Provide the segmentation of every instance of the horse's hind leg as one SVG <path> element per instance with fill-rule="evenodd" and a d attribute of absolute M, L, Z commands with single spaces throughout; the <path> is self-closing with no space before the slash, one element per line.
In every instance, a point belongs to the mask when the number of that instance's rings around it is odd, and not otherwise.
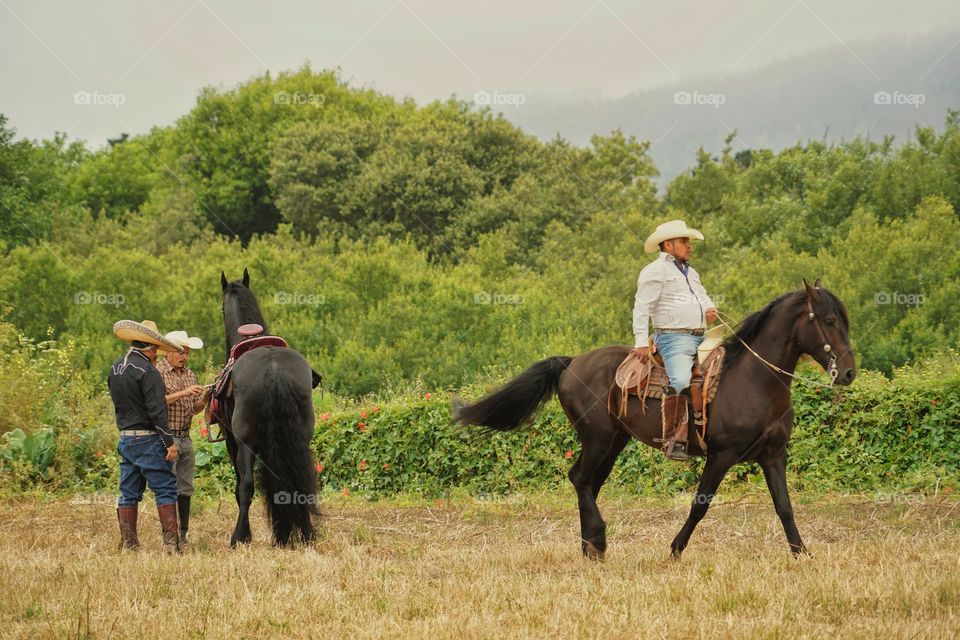
<path fill-rule="evenodd" d="M 582 550 L 585 556 L 591 559 L 603 559 L 606 548 L 605 525 L 596 502 L 600 487 L 610 472 L 617 456 L 626 444 L 628 438 L 621 438 L 622 432 L 613 430 L 609 422 L 604 429 L 593 428 L 588 418 L 575 423 L 581 436 L 582 448 L 579 458 L 571 469 L 568 475 L 577 492 L 581 525 Z"/>
<path fill-rule="evenodd" d="M 730 455 L 722 454 L 708 455 L 705 467 L 687 519 L 682 528 L 671 543 L 671 550 L 673 558 L 679 558 L 686 547 L 695 528 L 706 512 L 724 476 L 735 461 Z"/>
<path fill-rule="evenodd" d="M 616 461 L 619 455 L 630 440 L 630 435 L 623 431 L 619 431 L 616 435 L 612 446 L 600 464 L 594 476 L 593 485 L 594 498 L 596 499 L 603 485 L 609 476 Z"/>
<path fill-rule="evenodd" d="M 778 454 L 760 461 L 768 488 L 774 503 L 775 509 L 784 529 L 790 548 L 794 555 L 806 553 L 806 549 L 802 541 L 795 522 L 793 510 L 788 491 L 786 480 L 786 464 L 787 456 L 785 448 Z"/>
<path fill-rule="evenodd" d="M 246 544 L 252 541 L 252 535 L 249 519 L 249 509 L 253 499 L 254 487 L 254 478 L 253 478 L 255 455 L 249 446 L 240 441 L 238 445 L 236 467 L 237 479 L 235 492 L 238 506 L 238 519 L 230 542 L 231 548 L 240 543 Z"/>

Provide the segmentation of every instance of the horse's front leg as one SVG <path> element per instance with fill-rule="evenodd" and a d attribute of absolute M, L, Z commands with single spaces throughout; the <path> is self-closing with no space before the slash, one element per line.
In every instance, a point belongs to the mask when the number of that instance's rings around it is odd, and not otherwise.
<path fill-rule="evenodd" d="M 254 490 L 253 478 L 255 455 L 251 448 L 242 442 L 238 442 L 235 468 L 237 477 L 235 493 L 238 506 L 238 519 L 230 542 L 231 548 L 240 543 L 251 543 L 252 535 L 249 519 L 249 508 L 252 502 Z"/>
<path fill-rule="evenodd" d="M 786 479 L 786 470 L 787 454 L 784 447 L 779 453 L 763 459 L 759 462 L 764 473 L 765 479 L 773 501 L 776 512 L 781 521 L 791 550 L 794 555 L 805 554 L 807 551 L 802 541 L 795 522 L 794 514 L 788 491 Z"/>
<path fill-rule="evenodd" d="M 704 470 L 687 519 L 682 528 L 671 543 L 671 552 L 673 557 L 679 559 L 699 521 L 703 518 L 723 478 L 734 462 L 730 454 L 724 453 L 708 455 Z"/>

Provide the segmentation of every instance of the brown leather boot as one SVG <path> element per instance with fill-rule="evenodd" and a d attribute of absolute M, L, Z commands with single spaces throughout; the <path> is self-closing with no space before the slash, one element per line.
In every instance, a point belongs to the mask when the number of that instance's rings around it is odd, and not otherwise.
<path fill-rule="evenodd" d="M 671 395 L 663 398 L 663 428 L 662 449 L 668 458 L 678 461 L 689 460 L 686 449 L 688 434 L 689 423 L 687 401 L 687 395 Z"/>
<path fill-rule="evenodd" d="M 117 506 L 117 513 L 121 538 L 119 549 L 138 550 L 139 546 L 137 531 L 137 526 L 138 506 Z"/>
<path fill-rule="evenodd" d="M 165 552 L 170 553 L 180 553 L 177 516 L 177 506 L 175 502 L 170 504 L 158 505 L 158 513 L 161 526 L 163 543 Z"/>

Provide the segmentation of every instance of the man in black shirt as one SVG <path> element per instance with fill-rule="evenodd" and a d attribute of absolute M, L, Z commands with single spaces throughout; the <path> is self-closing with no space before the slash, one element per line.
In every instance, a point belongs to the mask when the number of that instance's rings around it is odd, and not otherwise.
<path fill-rule="evenodd" d="M 153 491 L 157 505 L 165 550 L 170 553 L 179 552 L 177 517 L 177 483 L 171 466 L 179 453 L 169 428 L 164 385 L 160 374 L 154 366 L 159 345 L 178 353 L 182 348 L 162 336 L 153 322 L 122 320 L 114 324 L 114 332 L 120 339 L 130 342 L 131 348 L 112 365 L 107 383 L 114 406 L 117 425 L 120 431 L 118 450 L 120 457 L 120 495 L 117 508 L 122 549 L 137 549 L 139 545 L 137 534 L 138 505 L 147 486 Z"/>

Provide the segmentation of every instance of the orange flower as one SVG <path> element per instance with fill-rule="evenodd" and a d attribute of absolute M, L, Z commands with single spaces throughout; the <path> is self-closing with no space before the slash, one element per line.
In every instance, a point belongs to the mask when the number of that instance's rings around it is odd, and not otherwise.
<path fill-rule="evenodd" d="M 101 458 L 105 455 L 104 454 L 102 450 L 97 450 L 99 451 L 96 451 L 95 455 L 97 458 Z"/>
<path fill-rule="evenodd" d="M 366 426 L 364 422 L 359 422 L 357 426 L 360 431 L 364 431 L 366 430 Z"/>
<path fill-rule="evenodd" d="M 949 494 L 952 493 L 952 486 L 945 486 L 943 490 L 944 495 L 945 494 Z"/>
<path fill-rule="evenodd" d="M 342 494 L 344 496 L 349 496 L 350 494 L 349 489 L 343 489 Z"/>
<path fill-rule="evenodd" d="M 428 400 L 432 397 L 432 393 L 428 392 L 424 394 L 424 398 Z"/>
<path fill-rule="evenodd" d="M 364 410 L 363 409 L 360 413 L 360 418 L 365 419 L 367 416 L 367 412 Z"/>
<path fill-rule="evenodd" d="M 372 414 L 373 412 L 374 414 L 379 412 L 379 407 L 377 406 L 373 406 L 371 410 Z"/>
<path fill-rule="evenodd" d="M 330 414 L 327 412 L 324 413 L 320 415 L 321 419 L 325 421 L 330 419 Z"/>
<path fill-rule="evenodd" d="M 367 468 L 367 461 L 363 459 L 360 463 L 359 468 L 361 472 L 365 471 Z"/>
<path fill-rule="evenodd" d="M 200 434 L 202 437 L 206 437 L 209 435 L 209 431 L 207 427 L 202 427 L 200 430 Z"/>
<path fill-rule="evenodd" d="M 384 470 L 388 470 L 390 468 L 390 464 L 388 463 L 383 463 L 382 467 Z"/>
<path fill-rule="evenodd" d="M 321 462 L 317 462 L 315 468 L 317 473 L 322 473 L 325 467 Z"/>
<path fill-rule="evenodd" d="M 565 460 L 573 457 L 573 451 L 568 449 L 564 455 Z"/>

